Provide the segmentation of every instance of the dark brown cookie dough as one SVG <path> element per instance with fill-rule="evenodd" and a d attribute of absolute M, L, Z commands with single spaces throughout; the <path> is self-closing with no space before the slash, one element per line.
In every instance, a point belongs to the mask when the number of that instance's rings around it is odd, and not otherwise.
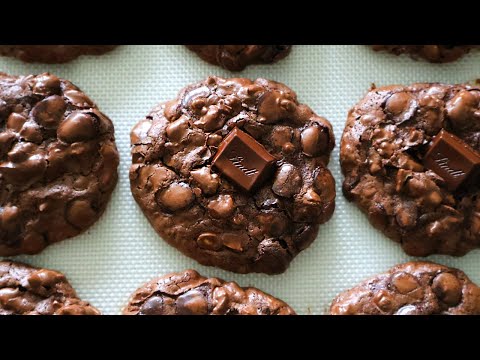
<path fill-rule="evenodd" d="M 49 74 L 32 75 L 15 77 L 0 72 L 0 255 L 35 254 L 50 244 L 82 233 L 100 217 L 104 210 L 117 181 L 118 154 L 114 141 L 114 130 L 112 122 L 100 112 L 93 102 L 72 83 Z"/>
<path fill-rule="evenodd" d="M 211 77 L 202 82 L 186 87 L 176 99 L 157 107 L 134 127 L 131 134 L 132 164 L 130 171 L 131 189 L 136 200 L 155 229 L 170 244 L 201 263 L 241 273 L 255 272 L 278 273 L 285 271 L 292 259 L 315 240 L 319 226 L 330 218 L 334 210 L 335 188 L 334 180 L 327 166 L 334 143 L 332 128 L 328 121 L 318 116 L 307 106 L 298 103 L 295 93 L 285 85 L 269 80 L 227 79 Z M 241 151 L 236 155 L 224 157 L 224 165 L 219 159 L 212 167 L 212 162 L 226 138 L 238 131 L 242 133 L 241 137 L 257 143 L 255 152 L 236 143 Z M 230 160 L 231 169 L 236 170 L 244 179 L 253 174 L 259 177 L 249 193 L 220 169 Z M 260 175 L 257 161 L 268 161 L 273 156 L 273 165 Z M 260 150 L 266 153 L 262 159 L 258 159 Z"/>
<path fill-rule="evenodd" d="M 337 296 L 330 307 L 330 313 L 334 315 L 480 315 L 480 288 L 470 281 L 468 277 L 460 270 L 428 262 L 409 262 L 394 267 L 385 273 L 377 275 L 363 282 L 359 285 Z"/>
<path fill-rule="evenodd" d="M 443 63 L 455 61 L 471 51 L 471 49 L 479 47 L 477 45 L 372 45 L 372 48 L 376 51 L 386 51 L 396 55 L 407 54 L 415 59 L 422 58 L 433 63 Z"/>
<path fill-rule="evenodd" d="M 82 55 L 100 55 L 112 50 L 117 46 L 113 45 L 0 45 L 0 55 L 5 56 L 10 56 L 15 57 L 25 62 L 58 63 L 64 63 L 73 60 Z"/>
<path fill-rule="evenodd" d="M 426 155 L 436 136 L 440 136 L 442 129 L 457 136 L 464 141 L 463 147 L 471 147 L 471 153 L 480 156 L 480 88 L 464 85 L 415 84 L 411 86 L 392 86 L 374 89 L 367 94 L 349 113 L 341 144 L 340 160 L 344 176 L 343 191 L 347 199 L 355 202 L 367 215 L 371 223 L 392 239 L 400 243 L 407 254 L 414 256 L 424 256 L 435 254 L 463 255 L 469 251 L 480 246 L 480 193 L 478 177 L 472 177 L 470 181 L 454 190 L 443 172 L 429 170 Z M 440 161 L 440 165 L 448 169 L 445 164 Z"/>
<path fill-rule="evenodd" d="M 267 64 L 276 62 L 282 59 L 288 55 L 291 49 L 291 45 L 187 45 L 187 48 L 193 51 L 204 60 L 212 64 L 217 65 L 232 71 L 238 71 L 242 70 L 247 66 L 251 64 Z"/>
<path fill-rule="evenodd" d="M 35 268 L 25 264 L 9 261 L 0 261 L 0 315 L 98 315 L 101 313 L 87 302 L 80 300 L 66 278 L 63 274 L 53 270 Z"/>
<path fill-rule="evenodd" d="M 216 278 L 205 278 L 193 270 L 187 270 L 183 272 L 169 274 L 154 280 L 143 285 L 133 294 L 123 312 L 126 315 L 295 315 L 294 310 L 280 300 L 253 287 L 243 288 L 234 282 L 229 282 Z"/>

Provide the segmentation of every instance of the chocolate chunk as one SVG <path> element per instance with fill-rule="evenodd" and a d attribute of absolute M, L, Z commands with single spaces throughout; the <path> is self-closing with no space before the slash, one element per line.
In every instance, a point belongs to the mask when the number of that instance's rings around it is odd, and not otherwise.
<path fill-rule="evenodd" d="M 241 287 L 235 283 L 216 278 L 206 278 L 193 270 L 187 270 L 182 272 L 169 274 L 153 280 L 141 286 L 131 297 L 128 304 L 123 310 L 123 315 L 295 315 L 295 311 L 284 302 L 256 288 L 250 287 Z"/>
<path fill-rule="evenodd" d="M 473 175 L 477 175 L 480 164 L 480 154 L 456 136 L 444 130 L 442 130 L 434 139 L 424 159 L 424 165 L 444 179 L 449 190 L 454 191 L 465 182 Z"/>
<path fill-rule="evenodd" d="M 267 150 L 252 137 L 235 127 L 220 145 L 217 153 L 213 160 L 212 165 L 222 172 L 221 173 L 244 190 L 250 191 L 256 188 L 272 174 L 275 166 L 275 158 L 269 154 Z"/>

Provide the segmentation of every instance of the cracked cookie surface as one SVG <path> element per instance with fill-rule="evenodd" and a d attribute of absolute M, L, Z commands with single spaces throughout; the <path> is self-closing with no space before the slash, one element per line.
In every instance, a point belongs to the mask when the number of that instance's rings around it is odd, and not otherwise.
<path fill-rule="evenodd" d="M 295 315 L 294 310 L 280 300 L 253 287 L 243 288 L 234 282 L 229 282 L 216 278 L 205 278 L 193 270 L 187 270 L 183 272 L 169 274 L 146 283 L 135 292 L 131 297 L 128 304 L 122 312 L 126 315 Z"/>
<path fill-rule="evenodd" d="M 416 84 L 410 86 L 392 86 L 374 89 L 367 94 L 349 113 L 341 144 L 340 161 L 344 176 L 343 191 L 348 200 L 353 201 L 368 217 L 371 223 L 392 239 L 400 243 L 407 254 L 414 256 L 424 256 L 435 254 L 463 255 L 472 249 L 480 247 L 480 191 L 478 181 L 471 182 L 467 185 L 452 192 L 442 177 L 425 167 L 423 161 L 426 153 L 435 136 L 443 129 L 457 136 L 478 153 L 480 149 L 480 88 L 466 85 Z"/>
<path fill-rule="evenodd" d="M 376 51 L 386 51 L 396 55 L 407 54 L 414 59 L 421 58 L 433 63 L 443 63 L 455 61 L 471 51 L 470 50 L 480 47 L 477 45 L 373 45 L 372 48 Z"/>
<path fill-rule="evenodd" d="M 187 45 L 187 47 L 198 55 L 202 59 L 214 65 L 217 65 L 232 71 L 240 71 L 250 64 L 263 64 L 274 63 L 284 58 L 290 53 L 291 45 Z"/>
<path fill-rule="evenodd" d="M 330 307 L 330 313 L 334 315 L 480 315 L 480 288 L 470 281 L 468 277 L 460 270 L 428 262 L 409 262 L 394 267 L 385 273 L 377 275 L 363 282 L 359 285 L 337 296 Z"/>
<path fill-rule="evenodd" d="M 80 300 L 77 296 L 75 291 L 71 286 L 63 274 L 53 270 L 37 268 L 21 263 L 9 261 L 0 261 L 0 315 L 98 315 L 101 313 L 87 302 Z"/>
<path fill-rule="evenodd" d="M 71 61 L 82 55 L 100 55 L 112 50 L 117 46 L 113 45 L 0 45 L 0 55 L 5 56 L 10 56 L 15 57 L 25 62 L 56 63 L 63 63 Z"/>
<path fill-rule="evenodd" d="M 118 154 L 114 141 L 114 130 L 112 122 L 102 114 L 90 99 L 73 84 L 48 73 L 16 77 L 0 73 L 0 255 L 35 254 L 50 244 L 80 234 L 93 224 L 103 213 L 117 181 Z"/>
<path fill-rule="evenodd" d="M 298 103 L 295 93 L 283 84 L 263 79 L 251 80 L 238 78 L 230 79 L 211 77 L 206 80 L 186 87 L 175 100 L 158 106 L 134 127 L 131 134 L 132 164 L 130 171 L 131 190 L 135 199 L 157 232 L 174 247 L 205 265 L 216 266 L 232 271 L 243 273 L 253 272 L 278 273 L 285 271 L 292 259 L 302 250 L 309 246 L 317 235 L 319 226 L 330 218 L 334 210 L 335 188 L 334 180 L 327 166 L 334 143 L 332 128 L 328 121 L 318 116 L 307 106 Z M 250 136 L 275 159 L 275 169 L 254 191 L 246 192 L 222 174 L 212 163 L 220 144 L 235 128 Z"/>

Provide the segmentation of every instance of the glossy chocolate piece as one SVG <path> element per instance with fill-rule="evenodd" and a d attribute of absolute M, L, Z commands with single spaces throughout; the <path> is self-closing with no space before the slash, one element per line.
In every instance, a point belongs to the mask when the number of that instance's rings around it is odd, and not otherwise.
<path fill-rule="evenodd" d="M 444 179 L 449 190 L 453 191 L 457 189 L 476 173 L 480 165 L 480 154 L 456 136 L 442 129 L 439 134 L 434 139 L 424 159 L 424 166 L 431 170 Z"/>
<path fill-rule="evenodd" d="M 217 153 L 213 160 L 212 165 L 216 167 L 221 173 L 237 185 L 246 191 L 250 191 L 257 187 L 270 176 L 272 175 L 275 165 L 275 159 L 265 148 L 249 135 L 235 127 L 220 145 Z"/>

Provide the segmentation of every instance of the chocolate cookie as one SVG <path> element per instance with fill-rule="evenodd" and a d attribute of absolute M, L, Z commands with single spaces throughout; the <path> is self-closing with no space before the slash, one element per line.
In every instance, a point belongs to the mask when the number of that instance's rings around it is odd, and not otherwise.
<path fill-rule="evenodd" d="M 80 300 L 66 278 L 63 274 L 53 270 L 35 268 L 25 264 L 9 261 L 0 261 L 0 315 L 98 315 L 101 313 L 87 302 Z"/>
<path fill-rule="evenodd" d="M 112 122 L 100 112 L 91 100 L 73 84 L 48 73 L 16 77 L 0 73 L 0 255 L 35 254 L 50 244 L 80 234 L 93 224 L 103 212 L 117 181 L 118 154 L 114 141 L 114 131 Z"/>
<path fill-rule="evenodd" d="M 126 315 L 295 315 L 294 310 L 280 300 L 253 287 L 243 288 L 234 282 L 229 282 L 216 278 L 205 278 L 192 269 L 163 276 L 145 284 L 135 291 L 128 304 L 122 312 Z"/>
<path fill-rule="evenodd" d="M 12 56 L 26 62 L 57 63 L 64 63 L 73 60 L 82 55 L 100 55 L 112 50 L 117 46 L 113 45 L 0 45 L 0 55 L 5 56 Z"/>
<path fill-rule="evenodd" d="M 411 86 L 393 86 L 373 89 L 350 111 L 342 140 L 340 158 L 342 170 L 345 176 L 343 191 L 346 197 L 357 204 L 368 216 L 371 223 L 392 239 L 400 243 L 407 254 L 414 256 L 424 256 L 435 254 L 463 255 L 474 248 L 480 247 L 480 193 L 478 177 L 480 164 L 480 88 L 465 85 L 415 84 Z"/>
<path fill-rule="evenodd" d="M 469 315 L 480 315 L 480 288 L 473 283 L 469 279 L 462 271 L 433 263 L 427 262 L 410 262 L 393 267 L 387 272 L 370 278 L 359 285 L 337 296 L 330 307 L 330 313 L 334 315 Z"/>
<path fill-rule="evenodd" d="M 252 80 L 238 78 L 232 79 L 210 77 L 204 81 L 186 87 L 176 99 L 157 107 L 134 127 L 131 134 L 132 164 L 130 171 L 131 189 L 136 200 L 155 229 L 170 244 L 201 263 L 241 273 L 255 272 L 278 273 L 285 271 L 292 259 L 315 239 L 319 225 L 330 218 L 334 210 L 335 188 L 334 180 L 327 166 L 334 143 L 332 128 L 328 121 L 318 116 L 307 106 L 298 103 L 295 93 L 285 85 L 263 79 Z"/>
<path fill-rule="evenodd" d="M 433 63 L 443 63 L 455 61 L 466 54 L 470 52 L 471 49 L 479 47 L 476 45 L 373 45 L 372 48 L 376 51 L 386 51 L 396 55 L 405 54 L 411 55 L 410 56 L 415 59 L 422 58 Z"/>
<path fill-rule="evenodd" d="M 238 71 L 242 70 L 247 66 L 251 64 L 265 64 L 277 62 L 287 56 L 291 49 L 291 45 L 187 45 L 187 48 L 193 51 L 204 60 L 214 65 L 218 65 L 226 69 L 233 71 Z"/>

